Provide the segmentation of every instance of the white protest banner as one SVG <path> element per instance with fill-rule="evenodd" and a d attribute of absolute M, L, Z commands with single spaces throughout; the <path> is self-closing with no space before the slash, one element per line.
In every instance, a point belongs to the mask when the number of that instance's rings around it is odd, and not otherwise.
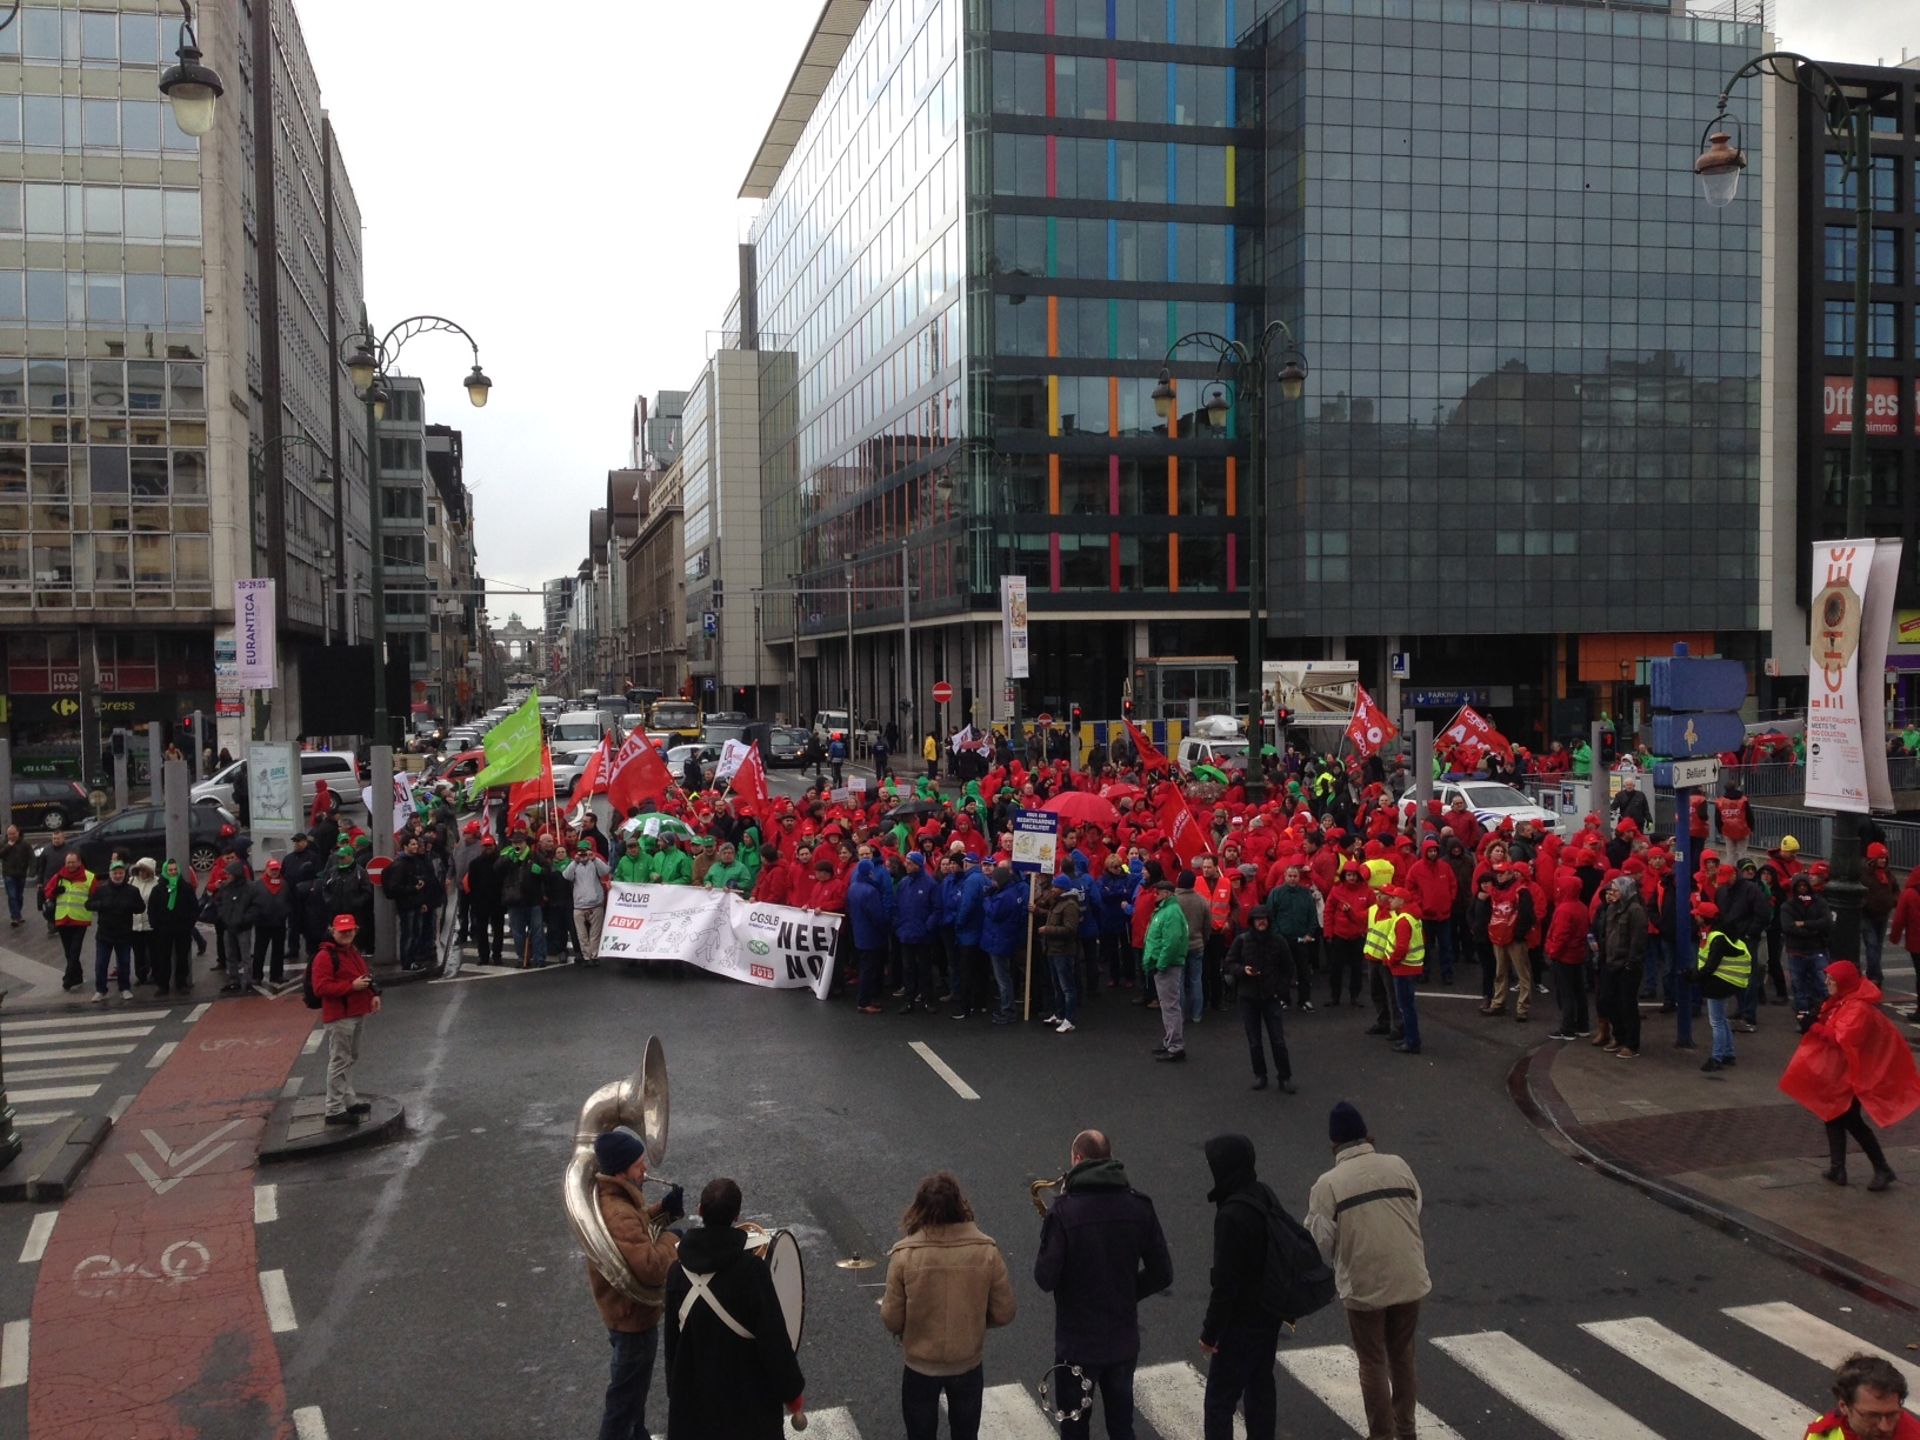
<path fill-rule="evenodd" d="M 1013 816 L 1011 862 L 1012 869 L 1018 873 L 1050 875 L 1055 872 L 1057 861 L 1059 816 L 1051 812 L 1021 809 Z"/>
<path fill-rule="evenodd" d="M 301 774 L 293 743 L 255 741 L 249 745 L 246 758 L 248 777 L 248 826 L 255 835 L 289 837 L 303 828 L 306 818 L 301 787 Z"/>
<path fill-rule="evenodd" d="M 614 883 L 610 889 L 599 954 L 601 958 L 680 960 L 705 970 L 764 988 L 787 989 L 807 988 L 824 1000 L 832 981 L 834 950 L 841 916 L 749 901 L 733 893 L 685 887 Z"/>
<path fill-rule="evenodd" d="M 723 745 L 713 773 L 713 784 L 724 785 L 731 780 L 747 757 L 751 748 L 749 744 L 735 739 L 729 739 Z"/>
<path fill-rule="evenodd" d="M 1817 541 L 1813 548 L 1813 580 L 1819 587 L 1810 606 L 1809 700 L 1806 728 L 1806 805 L 1864 814 L 1870 809 L 1859 691 L 1859 667 L 1864 597 L 1875 544 L 1870 540 Z"/>
<path fill-rule="evenodd" d="M 275 687 L 275 658 L 276 632 L 274 583 L 271 579 L 243 578 L 233 581 L 238 683 L 242 689 L 271 689 Z"/>
<path fill-rule="evenodd" d="M 1866 762 L 1869 801 L 1874 810 L 1892 812 L 1895 807 L 1886 746 L 1886 706 L 1877 699 L 1886 671 L 1887 652 L 1895 621 L 1895 595 L 1903 546 L 1899 539 L 1877 539 L 1874 548 L 1866 584 L 1858 672 L 1867 678 L 1868 696 L 1873 702 L 1862 705 L 1863 754 Z"/>

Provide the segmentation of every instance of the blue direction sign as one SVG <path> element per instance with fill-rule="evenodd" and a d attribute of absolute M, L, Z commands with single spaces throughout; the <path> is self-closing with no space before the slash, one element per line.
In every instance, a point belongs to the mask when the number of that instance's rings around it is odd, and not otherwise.
<path fill-rule="evenodd" d="M 1747 696 L 1748 682 L 1745 667 L 1738 661 L 1688 656 L 1683 645 L 1677 645 L 1675 656 L 1653 660 L 1649 665 L 1651 697 L 1655 711 L 1652 722 L 1652 747 L 1655 753 L 1680 759 L 1740 750 L 1746 735 L 1739 711 Z"/>

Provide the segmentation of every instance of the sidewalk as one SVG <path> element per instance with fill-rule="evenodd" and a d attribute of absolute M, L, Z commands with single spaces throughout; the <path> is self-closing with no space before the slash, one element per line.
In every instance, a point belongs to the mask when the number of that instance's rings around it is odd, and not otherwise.
<path fill-rule="evenodd" d="M 1709 1076 L 1698 1069 L 1711 1047 L 1704 1017 L 1695 1024 L 1698 1051 L 1672 1048 L 1672 1016 L 1645 1013 L 1645 1049 L 1636 1060 L 1622 1061 L 1585 1041 L 1549 1042 L 1524 1056 L 1510 1076 L 1510 1093 L 1556 1145 L 1596 1168 L 1674 1206 L 1881 1300 L 1920 1311 L 1920 1210 L 1912 1193 L 1920 1183 L 1920 1114 L 1880 1134 L 1889 1163 L 1902 1180 L 1885 1194 L 1867 1193 L 1870 1167 L 1850 1145 L 1847 1187 L 1836 1187 L 1822 1178 L 1829 1156 L 1822 1123 L 1778 1091 L 1777 1082 L 1799 1040 L 1786 1007 L 1764 1006 L 1758 1034 L 1735 1036 L 1737 1067 Z M 1920 1033 L 1897 1021 L 1910 1040 Z"/>

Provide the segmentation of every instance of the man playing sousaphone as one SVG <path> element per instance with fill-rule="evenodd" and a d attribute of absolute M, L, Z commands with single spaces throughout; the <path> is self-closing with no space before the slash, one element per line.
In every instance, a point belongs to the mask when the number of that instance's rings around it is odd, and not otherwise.
<path fill-rule="evenodd" d="M 675 1185 L 656 1206 L 648 1205 L 641 1191 L 647 1175 L 647 1144 L 635 1130 L 623 1125 L 604 1132 L 594 1141 L 596 1203 L 607 1233 L 618 1249 L 645 1299 L 633 1299 L 609 1282 L 589 1259 L 587 1269 L 592 1294 L 609 1334 L 613 1357 L 598 1440 L 650 1440 L 644 1410 L 658 1345 L 667 1278 L 678 1253 L 678 1237 L 663 1226 L 685 1214 L 682 1190 Z"/>

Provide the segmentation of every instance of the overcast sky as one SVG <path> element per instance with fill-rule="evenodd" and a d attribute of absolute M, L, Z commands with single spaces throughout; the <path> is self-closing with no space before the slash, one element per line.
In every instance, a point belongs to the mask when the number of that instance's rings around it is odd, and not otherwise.
<path fill-rule="evenodd" d="M 634 397 L 687 386 L 703 363 L 735 285 L 736 251 L 752 208 L 735 195 L 820 7 L 817 0 L 733 0 L 695 7 L 661 0 L 570 0 L 541 7 L 499 0 L 295 0 L 364 219 L 368 304 L 380 329 L 421 311 L 446 315 L 473 331 L 495 391 L 485 412 L 472 411 L 458 385 L 470 361 L 456 336 L 411 341 L 400 368 L 425 380 L 431 419 L 464 429 L 482 572 L 495 582 L 526 587 L 575 569 L 586 552 L 587 512 L 604 502 L 606 470 L 626 463 Z M 1781 0 L 1767 7 L 1780 44 L 1829 59 L 1897 61 L 1902 44 L 1920 54 L 1920 4 L 1912 0 Z M 532 597 L 495 596 L 493 615 L 538 613 Z"/>

